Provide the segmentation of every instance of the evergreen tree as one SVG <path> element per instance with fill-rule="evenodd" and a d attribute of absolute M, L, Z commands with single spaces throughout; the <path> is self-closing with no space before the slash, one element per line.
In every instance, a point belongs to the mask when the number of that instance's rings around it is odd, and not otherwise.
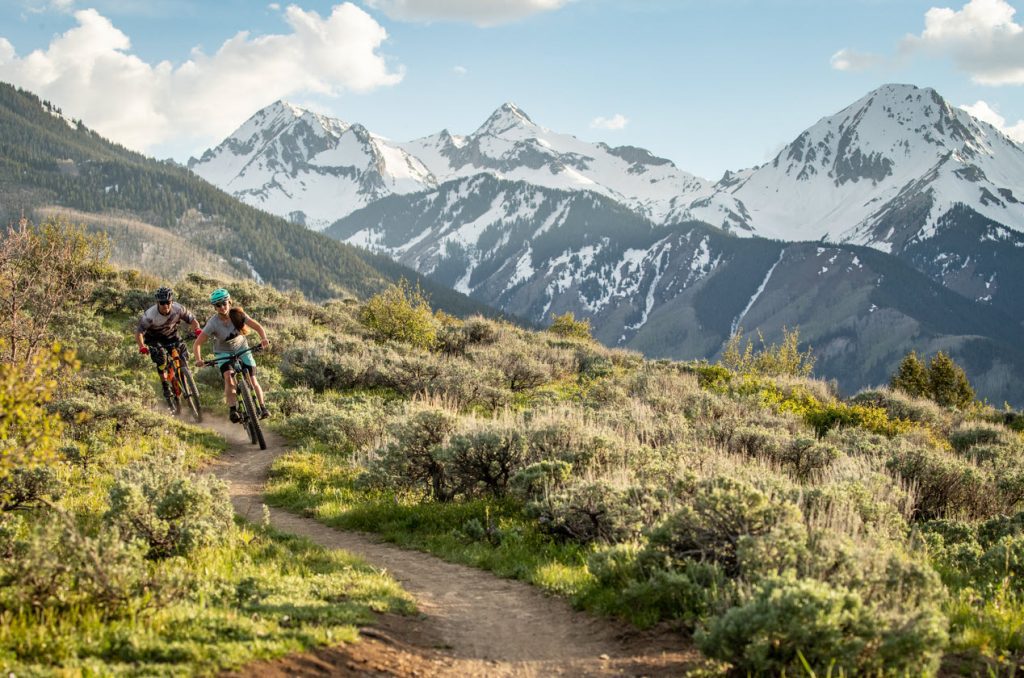
<path fill-rule="evenodd" d="M 903 359 L 890 380 L 890 387 L 895 390 L 899 390 L 914 397 L 930 397 L 929 373 L 926 366 L 919 358 L 915 351 L 911 351 Z"/>
<path fill-rule="evenodd" d="M 975 395 L 963 369 L 944 353 L 940 351 L 930 361 L 928 369 L 929 388 L 931 397 L 935 402 L 943 406 L 963 408 L 971 404 Z"/>

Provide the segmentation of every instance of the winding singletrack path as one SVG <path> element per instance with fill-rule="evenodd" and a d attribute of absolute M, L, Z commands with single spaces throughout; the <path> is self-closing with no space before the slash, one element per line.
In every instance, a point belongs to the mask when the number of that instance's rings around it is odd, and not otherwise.
<path fill-rule="evenodd" d="M 393 621 L 392 628 L 363 630 L 367 637 L 402 646 L 403 652 L 418 655 L 417 660 L 372 669 L 348 662 L 348 670 L 334 661 L 303 660 L 276 671 L 242 670 L 239 675 L 442 675 L 453 676 L 644 675 L 679 675 L 700 662 L 699 656 L 680 636 L 670 633 L 640 633 L 630 627 L 573 610 L 567 602 L 522 582 L 500 578 L 484 571 L 444 561 L 423 552 L 402 549 L 362 533 L 335 529 L 285 510 L 270 508 L 270 522 L 275 529 L 305 537 L 326 548 L 350 551 L 393 576 L 413 596 L 423 616 L 419 620 Z M 248 443 L 242 428 L 219 418 L 204 424 L 226 438 L 230 449 L 211 465 L 211 471 L 228 483 L 235 512 L 255 523 L 263 518 L 263 487 L 273 460 L 285 450 L 284 440 L 268 431 L 266 451 Z"/>

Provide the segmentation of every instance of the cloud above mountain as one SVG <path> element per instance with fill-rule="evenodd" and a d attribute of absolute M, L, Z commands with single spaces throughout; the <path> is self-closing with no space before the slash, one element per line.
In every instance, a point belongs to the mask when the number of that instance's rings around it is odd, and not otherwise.
<path fill-rule="evenodd" d="M 1012 139 L 1020 143 L 1024 143 L 1024 119 L 1018 121 L 1014 124 L 1009 124 L 1003 115 L 999 113 L 983 100 L 979 100 L 975 104 L 967 105 L 962 105 L 959 107 L 966 111 L 976 118 L 992 125 Z"/>
<path fill-rule="evenodd" d="M 925 30 L 918 36 L 909 36 L 903 41 L 902 48 L 907 51 L 919 51 L 951 57 L 958 68 L 968 73 L 975 82 L 988 85 L 1024 84 L 1024 27 L 1012 20 L 1016 11 L 1006 0 L 971 0 L 958 11 L 948 8 L 930 8 L 925 15 Z"/>
<path fill-rule="evenodd" d="M 879 55 L 844 48 L 836 52 L 831 58 L 830 63 L 835 70 L 857 72 L 868 70 L 878 66 L 884 62 L 884 58 Z"/>
<path fill-rule="evenodd" d="M 110 138 L 133 149 L 150 150 L 165 142 L 186 140 L 198 146 L 225 136 L 254 110 L 278 98 L 308 95 L 337 95 L 345 91 L 363 92 L 398 83 L 405 72 L 378 52 L 388 33 L 368 13 L 350 2 L 335 6 L 327 17 L 289 5 L 283 15 L 291 32 L 257 36 L 242 31 L 223 43 L 213 55 L 194 48 L 188 60 L 177 66 L 168 61 L 150 64 L 132 52 L 129 37 L 93 8 L 73 13 L 78 25 L 53 39 L 47 47 L 20 57 L 7 39 L 0 36 L 0 79 L 26 88 L 81 117 L 86 124 Z"/>
<path fill-rule="evenodd" d="M 403 21 L 421 22 L 444 21 L 459 21 L 468 22 L 485 28 L 518 20 L 534 14 L 555 10 L 567 4 L 569 0 L 366 0 L 367 5 L 382 12 L 391 18 Z"/>
<path fill-rule="evenodd" d="M 617 113 L 609 118 L 601 116 L 594 118 L 589 125 L 592 129 L 619 130 L 625 128 L 629 121 L 624 115 Z"/>

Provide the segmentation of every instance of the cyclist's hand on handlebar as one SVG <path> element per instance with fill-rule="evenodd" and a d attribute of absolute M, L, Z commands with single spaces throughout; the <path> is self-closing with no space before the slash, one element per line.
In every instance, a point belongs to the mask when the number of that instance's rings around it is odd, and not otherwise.
<path fill-rule="evenodd" d="M 193 330 L 193 335 L 197 338 L 202 334 L 202 330 L 201 328 L 197 328 Z"/>
<path fill-rule="evenodd" d="M 196 363 L 197 367 L 204 367 L 208 364 L 201 357 L 196 359 Z"/>
<path fill-rule="evenodd" d="M 147 346 L 140 346 L 139 349 L 139 353 L 142 354 L 147 355 L 151 352 Z"/>
<path fill-rule="evenodd" d="M 267 339 L 263 339 L 262 341 L 261 339 L 260 347 L 265 350 L 269 349 L 270 345 L 269 341 Z"/>

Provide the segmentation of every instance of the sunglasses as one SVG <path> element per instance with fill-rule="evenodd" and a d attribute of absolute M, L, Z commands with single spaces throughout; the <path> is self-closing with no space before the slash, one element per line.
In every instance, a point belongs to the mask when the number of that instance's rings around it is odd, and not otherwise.
<path fill-rule="evenodd" d="M 227 300 L 214 303 L 213 306 L 216 308 L 225 307 L 230 303 Z"/>
<path fill-rule="evenodd" d="M 172 301 L 159 301 L 156 303 L 160 306 L 167 306 L 171 305 Z"/>

